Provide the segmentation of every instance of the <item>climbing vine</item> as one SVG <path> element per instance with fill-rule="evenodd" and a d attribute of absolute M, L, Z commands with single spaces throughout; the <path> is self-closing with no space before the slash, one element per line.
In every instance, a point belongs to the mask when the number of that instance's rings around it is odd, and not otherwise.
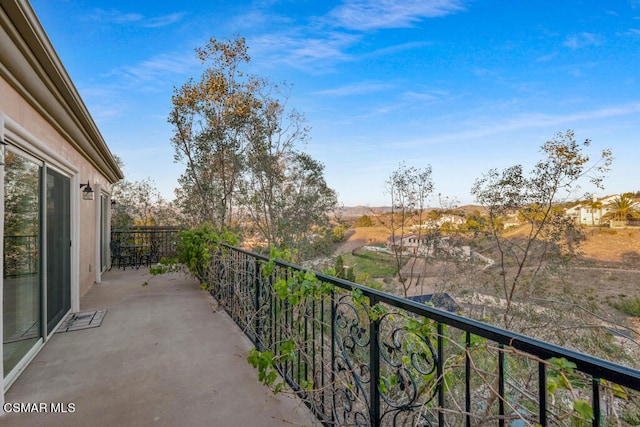
<path fill-rule="evenodd" d="M 474 425 L 497 424 L 498 419 L 509 423 L 519 420 L 520 425 L 537 425 L 540 408 L 538 368 L 543 364 L 546 374 L 547 417 L 550 424 L 578 426 L 589 425 L 594 417 L 592 397 L 592 379 L 578 371 L 573 363 L 564 358 L 540 359 L 507 346 L 501 346 L 487 339 L 377 300 L 376 294 L 335 277 L 335 271 L 327 270 L 321 275 L 289 265 L 292 253 L 272 250 L 268 260 L 221 244 L 219 239 L 233 241 L 233 235 L 222 236 L 205 227 L 183 235 L 178 256 L 172 265 L 180 265 L 199 279 L 257 346 L 248 353 L 247 362 L 258 371 L 258 380 L 277 393 L 295 393 L 304 399 L 323 422 L 339 425 L 369 425 L 372 414 L 378 417 L 383 425 L 436 425 L 440 416 L 450 425 L 463 425 L 468 416 Z M 640 420 L 640 407 L 637 393 L 605 381 L 599 381 L 605 416 L 614 425 L 637 425 Z M 466 403 L 467 392 L 472 396 L 470 408 Z"/>

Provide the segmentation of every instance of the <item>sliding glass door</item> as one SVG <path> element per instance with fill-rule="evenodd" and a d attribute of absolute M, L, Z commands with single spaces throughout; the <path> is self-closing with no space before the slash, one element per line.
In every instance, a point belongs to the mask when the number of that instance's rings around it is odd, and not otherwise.
<path fill-rule="evenodd" d="M 47 327 L 47 333 L 50 333 L 70 309 L 71 305 L 70 286 L 70 247 L 71 243 L 70 232 L 70 180 L 71 179 L 47 167 L 46 178 L 46 251 Z"/>
<path fill-rule="evenodd" d="M 71 266 L 70 178 L 47 166 L 43 163 L 20 151 L 7 148 L 5 158 L 4 189 L 3 295 L 3 373 L 5 377 L 15 368 L 36 345 L 41 344 L 71 308 Z"/>
<path fill-rule="evenodd" d="M 41 228 L 41 199 L 42 165 L 32 160 L 7 150 L 5 161 L 4 194 L 4 263 L 3 278 L 4 284 L 3 307 L 3 335 L 4 375 L 6 376 L 43 336 L 42 326 L 41 293 L 42 280 L 41 245 L 42 237 Z"/>

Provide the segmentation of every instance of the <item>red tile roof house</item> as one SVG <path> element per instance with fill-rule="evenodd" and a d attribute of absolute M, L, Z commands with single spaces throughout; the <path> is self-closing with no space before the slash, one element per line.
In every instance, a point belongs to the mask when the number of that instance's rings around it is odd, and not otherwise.
<path fill-rule="evenodd" d="M 3 371 L 0 403 L 4 404 L 4 393 L 46 343 L 69 312 L 78 311 L 80 299 L 95 282 L 99 282 L 109 263 L 109 234 L 110 194 L 112 187 L 123 175 L 28 1 L 24 0 L 1 0 L 0 5 L 0 148 L 0 172 L 3 184 L 0 191 L 1 227 L 3 236 L 0 290 L 4 301 L 0 309 L 0 323 L 3 341 L 1 353 Z"/>

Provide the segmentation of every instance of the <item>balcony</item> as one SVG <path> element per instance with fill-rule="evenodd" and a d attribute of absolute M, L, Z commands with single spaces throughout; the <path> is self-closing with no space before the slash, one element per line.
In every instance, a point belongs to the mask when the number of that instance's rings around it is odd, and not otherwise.
<path fill-rule="evenodd" d="M 209 294 L 199 290 L 197 283 L 182 276 L 171 275 L 148 278 L 144 268 L 110 271 L 105 282 L 94 286 L 82 301 L 82 311 L 105 309 L 109 310 L 100 328 L 57 334 L 7 393 L 6 402 L 74 403 L 74 414 L 6 414 L 2 425 L 87 425 L 99 422 L 105 425 L 285 425 L 418 425 L 510 425 L 640 425 L 640 372 L 635 370 L 387 294 L 224 245 L 217 246 L 208 274 Z M 274 395 L 258 381 L 258 375 L 246 362 L 252 347 L 262 375 L 293 390 L 300 400 L 283 393 Z"/>
<path fill-rule="evenodd" d="M 47 403 L 48 413 L 7 413 L 0 418 L 1 426 L 87 426 L 91 425 L 130 426 L 217 425 L 221 426 L 282 425 L 313 425 L 313 418 L 304 405 L 291 396 L 275 395 L 258 381 L 257 374 L 247 362 L 247 354 L 252 345 L 223 310 L 193 280 L 181 275 L 168 275 L 151 279 L 149 286 L 141 285 L 150 278 L 145 268 L 124 270 L 114 268 L 105 274 L 103 282 L 93 286 L 81 302 L 81 311 L 108 310 L 100 327 L 55 334 L 4 396 L 7 403 Z M 73 413 L 51 413 L 52 404 L 62 404 L 56 409 L 69 410 L 68 404 L 74 403 Z"/>

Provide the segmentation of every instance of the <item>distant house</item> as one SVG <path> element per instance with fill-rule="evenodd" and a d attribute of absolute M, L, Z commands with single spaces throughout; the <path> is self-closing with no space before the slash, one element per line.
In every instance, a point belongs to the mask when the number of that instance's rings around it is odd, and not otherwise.
<path fill-rule="evenodd" d="M 514 217 L 515 218 L 506 218 L 508 219 L 504 222 L 503 227 L 505 229 L 509 228 L 516 227 L 520 226 L 522 224 L 520 220 L 519 219 Z"/>
<path fill-rule="evenodd" d="M 411 233 L 406 235 L 391 237 L 387 240 L 387 248 L 393 252 L 408 252 L 414 255 L 421 255 L 425 256 L 433 253 L 433 240 L 430 241 L 427 235 Z"/>
<path fill-rule="evenodd" d="M 456 215 L 447 214 L 442 216 L 436 220 L 430 220 L 426 221 L 419 225 L 413 226 L 412 229 L 432 230 L 437 229 L 441 227 L 445 224 L 451 224 L 452 228 L 456 228 L 463 224 L 467 223 L 464 217 Z"/>
<path fill-rule="evenodd" d="M 387 249 L 392 252 L 401 252 L 411 254 L 415 256 L 430 257 L 434 256 L 438 253 L 443 253 L 464 259 L 470 259 L 470 246 L 457 247 L 451 244 L 451 239 L 447 236 L 435 239 L 431 236 L 420 234 L 411 233 L 405 235 L 393 237 L 389 237 L 387 241 Z"/>
<path fill-rule="evenodd" d="M 3 244 L 0 249 L 3 260 L 0 287 L 3 303 L 0 307 L 0 329 L 2 333 L 2 386 L 0 390 L 0 401 L 4 402 L 4 393 L 55 332 L 69 312 L 79 311 L 81 298 L 109 266 L 111 188 L 123 175 L 28 1 L 22 0 L 1 0 L 0 9 L 0 171 L 3 189 L 0 193 Z"/>
<path fill-rule="evenodd" d="M 466 223 L 466 221 L 463 217 L 456 215 L 444 215 L 436 221 L 441 228 L 444 224 L 450 224 L 455 228 L 465 223 Z"/>
<path fill-rule="evenodd" d="M 618 197 L 618 195 L 612 195 L 599 199 L 594 196 L 591 202 L 580 202 L 572 207 L 565 210 L 566 215 L 574 219 L 577 224 L 593 226 L 602 225 L 602 219 L 606 214 L 610 212 L 610 203 Z"/>

